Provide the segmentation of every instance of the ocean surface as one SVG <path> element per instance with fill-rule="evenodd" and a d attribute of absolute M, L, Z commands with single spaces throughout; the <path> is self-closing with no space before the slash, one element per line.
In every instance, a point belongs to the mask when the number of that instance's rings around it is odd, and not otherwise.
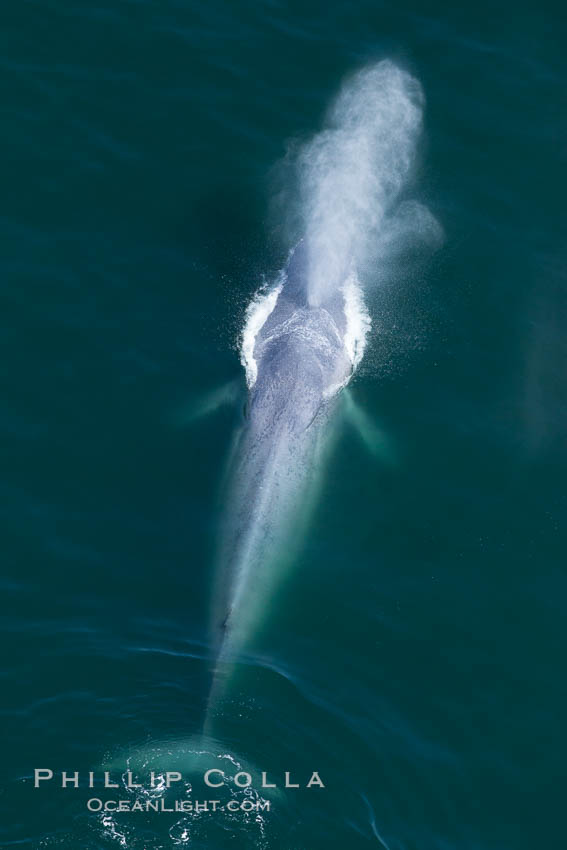
<path fill-rule="evenodd" d="M 552 850 L 565 847 L 566 658 L 567 284 L 565 269 L 565 52 L 561 52 L 562 7 L 544 2 L 246 2 L 175 0 L 22 0 L 6 8 L 2 28 L 2 405 L 2 769 L 0 847 L 74 850 L 198 848 L 449 850 Z M 198 418 L 199 401 L 243 374 L 238 346 L 247 306 L 263 282 L 273 279 L 292 245 L 285 225 L 286 171 L 280 163 L 319 131 L 345 76 L 387 58 L 419 79 L 427 102 L 408 195 L 427 207 L 444 231 L 444 242 L 419 263 L 400 251 L 370 301 L 372 328 L 363 360 L 348 390 L 389 449 L 377 457 L 341 418 L 314 514 L 294 546 L 293 566 L 265 604 L 265 614 L 220 708 L 212 767 L 221 754 L 280 785 L 270 811 L 223 813 L 89 813 L 89 797 L 111 798 L 112 791 L 59 788 L 61 770 L 88 772 L 145 746 L 158 760 L 187 747 L 202 727 L 213 663 L 207 625 L 224 471 L 245 398 Z M 302 787 L 317 770 L 326 788 L 283 789 L 285 771 Z M 34 790 L 33 769 L 53 769 L 56 778 Z M 194 788 L 197 800 L 215 798 L 208 789 Z"/>

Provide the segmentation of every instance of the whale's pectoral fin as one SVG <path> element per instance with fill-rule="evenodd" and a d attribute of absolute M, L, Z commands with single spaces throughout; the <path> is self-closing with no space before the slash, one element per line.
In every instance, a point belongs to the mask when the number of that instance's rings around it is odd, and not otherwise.
<path fill-rule="evenodd" d="M 389 465 L 395 464 L 397 459 L 395 447 L 392 441 L 384 431 L 380 428 L 354 399 L 349 389 L 345 389 L 342 394 L 345 416 L 348 422 L 352 425 L 366 447 L 374 457 Z"/>
<path fill-rule="evenodd" d="M 236 404 L 242 394 L 242 382 L 239 377 L 199 398 L 194 398 L 182 405 L 170 415 L 169 420 L 172 425 L 179 427 L 189 426 L 202 419 L 219 411 L 222 407 Z"/>

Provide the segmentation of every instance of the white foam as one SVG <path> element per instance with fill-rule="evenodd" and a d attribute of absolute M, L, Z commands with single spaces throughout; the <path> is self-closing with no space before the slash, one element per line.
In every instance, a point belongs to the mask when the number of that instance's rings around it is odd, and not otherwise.
<path fill-rule="evenodd" d="M 349 383 L 363 358 L 366 345 L 367 336 L 371 329 L 372 323 L 364 298 L 364 294 L 355 271 L 353 269 L 342 286 L 342 291 L 344 302 L 344 312 L 346 321 L 344 335 L 342 342 L 351 365 L 351 369 L 344 379 L 333 384 L 325 390 L 324 397 L 329 398 L 335 395 Z"/>
<path fill-rule="evenodd" d="M 351 272 L 343 287 L 344 307 L 346 322 L 346 327 L 344 339 L 344 344 L 354 370 L 358 367 L 363 357 L 368 333 L 371 329 L 371 319 L 366 306 L 362 289 L 355 272 Z"/>
<path fill-rule="evenodd" d="M 254 348 L 257 335 L 274 309 L 285 280 L 285 274 L 281 273 L 275 283 L 270 287 L 260 289 L 253 297 L 246 310 L 244 326 L 242 331 L 240 347 L 240 359 L 245 371 L 247 384 L 250 389 L 256 381 L 258 370 L 256 361 L 254 357 Z"/>

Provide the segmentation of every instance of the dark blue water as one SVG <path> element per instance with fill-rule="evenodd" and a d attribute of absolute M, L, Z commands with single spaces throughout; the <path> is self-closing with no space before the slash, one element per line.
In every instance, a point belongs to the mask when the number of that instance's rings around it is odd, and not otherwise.
<path fill-rule="evenodd" d="M 4 612 L 2 846 L 81 848 L 257 847 L 289 850 L 378 846 L 396 850 L 526 850 L 564 847 L 565 596 L 566 350 L 567 304 L 564 209 L 565 62 L 561 52 L 562 9 L 546 3 L 330 3 L 46 0 L 11 4 L 2 27 L 3 128 L 2 255 L 2 515 Z M 87 813 L 88 789 L 33 788 L 33 768 L 88 771 L 142 743 L 187 741 L 201 729 L 210 681 L 211 657 L 207 626 L 221 479 L 241 409 L 223 408 L 207 419 L 187 423 L 184 412 L 205 394 L 241 375 L 237 342 L 247 303 L 263 278 L 278 269 L 288 250 L 277 205 L 278 169 L 290 140 L 313 136 L 345 74 L 387 56 L 419 78 L 426 94 L 425 126 L 413 191 L 443 225 L 446 242 L 426 263 L 401 260 L 376 299 L 368 354 L 351 387 L 357 403 L 394 446 L 389 463 L 371 457 L 353 429 L 341 426 L 314 517 L 286 580 L 267 604 L 267 618 L 224 701 L 219 739 L 229 752 L 280 779 L 287 769 L 302 780 L 318 769 L 326 788 L 282 791 L 271 812 L 255 816 Z"/>

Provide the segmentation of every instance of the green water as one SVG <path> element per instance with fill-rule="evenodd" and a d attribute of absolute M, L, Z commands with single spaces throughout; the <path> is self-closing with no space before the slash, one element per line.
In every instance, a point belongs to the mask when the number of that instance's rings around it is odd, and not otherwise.
<path fill-rule="evenodd" d="M 385 846 L 391 850 L 522 850 L 563 848 L 565 657 L 566 290 L 564 212 L 565 61 L 561 53 L 562 10 L 549 4 L 331 3 L 46 0 L 9 4 L 2 29 L 3 127 L 2 443 L 4 652 L 2 669 L 3 791 L 0 801 L 2 847 L 97 850 L 101 848 L 250 847 L 301 850 Z M 222 475 L 242 410 L 227 406 L 203 421 L 181 424 L 195 400 L 242 374 L 236 343 L 250 297 L 281 265 L 288 250 L 277 205 L 278 171 L 289 141 L 318 133 L 325 111 L 346 73 L 385 56 L 405 66 L 422 82 L 427 102 L 415 193 L 444 225 L 445 243 L 428 263 L 394 268 L 373 308 L 374 333 L 351 393 L 392 446 L 390 463 L 373 457 L 342 419 L 311 526 L 224 701 L 217 745 L 282 782 L 286 769 L 304 783 L 316 769 L 327 787 L 282 791 L 260 821 L 250 816 L 156 814 L 103 817 L 87 812 L 88 789 L 33 788 L 33 768 L 86 771 L 141 745 L 167 750 L 200 734 L 212 671 L 207 622 Z"/>

